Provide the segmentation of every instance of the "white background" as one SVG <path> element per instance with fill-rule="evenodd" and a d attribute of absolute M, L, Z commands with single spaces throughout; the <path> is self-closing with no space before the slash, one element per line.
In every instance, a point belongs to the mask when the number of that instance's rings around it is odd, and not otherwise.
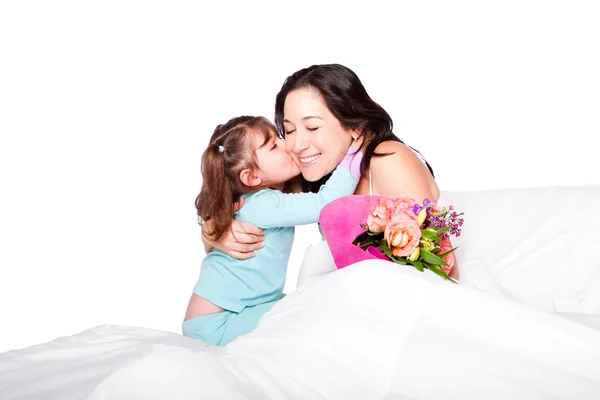
<path fill-rule="evenodd" d="M 171 1 L 65 2 L 12 2 L 0 4 L 0 352 L 40 343 L 102 324 L 135 325 L 178 332 L 203 254 L 193 203 L 201 184 L 198 160 L 215 125 L 240 114 L 258 114 L 273 118 L 274 98 L 287 75 L 315 63 L 341 63 L 356 71 L 372 97 L 393 116 L 396 134 L 423 153 L 433 166 L 442 190 L 465 190 L 533 186 L 600 184 L 597 139 L 600 129 L 600 14 L 595 2 L 568 1 L 436 2 L 387 3 L 309 2 L 281 5 L 254 2 L 220 5 Z M 306 245 L 320 240 L 315 225 L 298 229 L 286 291 L 294 289 L 297 268 Z"/>

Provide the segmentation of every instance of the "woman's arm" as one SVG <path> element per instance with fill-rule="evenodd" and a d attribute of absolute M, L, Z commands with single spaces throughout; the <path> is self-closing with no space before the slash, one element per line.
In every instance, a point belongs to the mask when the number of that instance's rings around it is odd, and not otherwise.
<path fill-rule="evenodd" d="M 458 263 L 456 262 L 453 267 L 449 275 L 452 278 L 456 280 L 460 279 L 459 278 L 458 267 Z"/>
<path fill-rule="evenodd" d="M 233 220 L 231 226 L 218 241 L 210 240 L 207 232 L 214 232 L 212 221 L 209 220 L 202 224 L 202 240 L 207 254 L 215 248 L 229 255 L 234 258 L 241 259 L 252 258 L 254 255 L 253 251 L 263 247 L 264 234 L 263 230 L 251 224 L 241 222 Z M 237 211 L 244 205 L 244 200 L 242 197 L 235 205 L 234 209 Z"/>
<path fill-rule="evenodd" d="M 211 224 L 210 220 L 202 224 L 202 241 L 205 247 L 206 254 L 215 248 L 223 252 L 236 259 L 246 259 L 254 256 L 253 251 L 264 247 L 263 241 L 264 237 L 263 230 L 251 224 L 234 220 L 230 229 L 226 231 L 218 241 L 212 241 L 205 235 L 206 230 L 212 231 Z"/>

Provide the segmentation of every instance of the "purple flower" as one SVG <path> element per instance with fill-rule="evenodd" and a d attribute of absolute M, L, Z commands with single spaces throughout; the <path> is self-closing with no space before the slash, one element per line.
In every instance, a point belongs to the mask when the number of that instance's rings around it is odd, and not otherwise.
<path fill-rule="evenodd" d="M 411 207 L 413 208 L 408 208 L 416 215 L 421 211 L 423 207 L 417 204 Z"/>

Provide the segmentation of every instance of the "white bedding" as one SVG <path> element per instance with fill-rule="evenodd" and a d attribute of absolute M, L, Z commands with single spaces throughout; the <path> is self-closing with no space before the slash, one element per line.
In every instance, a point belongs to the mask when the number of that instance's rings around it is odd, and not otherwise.
<path fill-rule="evenodd" d="M 284 297 L 261 321 L 256 331 L 219 349 L 175 334 L 142 328 L 105 325 L 29 348 L 0 354 L 0 399 L 405 399 L 596 399 L 600 398 L 600 258 L 588 251 L 600 218 L 592 212 L 600 207 L 600 188 L 579 187 L 476 192 L 466 195 L 445 193 L 446 202 L 466 211 L 464 235 L 458 240 L 462 285 L 453 285 L 430 274 L 378 260 L 369 260 L 317 278 Z"/>
<path fill-rule="evenodd" d="M 432 274 L 424 274 L 383 261 L 369 260 L 314 280 L 286 297 L 264 317 L 256 331 L 220 349 L 173 334 L 138 328 L 103 326 L 40 346 L 0 355 L 0 391 L 2 399 L 194 399 L 202 398 L 279 399 L 423 399 L 463 398 L 594 399 L 600 395 L 600 331 L 552 314 L 526 308 L 492 295 L 444 282 Z"/>
<path fill-rule="evenodd" d="M 473 285 L 485 291 L 496 293 L 537 309 L 551 311 L 584 313 L 591 315 L 600 315 L 600 256 L 597 252 L 597 230 L 600 225 L 600 186 L 559 187 L 493 190 L 470 192 L 444 192 L 445 204 L 454 204 L 457 210 L 466 212 L 463 234 L 452 242 L 459 247 L 457 254 L 461 274 Z"/>
<path fill-rule="evenodd" d="M 144 328 L 109 325 L 102 325 L 75 335 L 56 339 L 48 343 L 0 354 L 0 399 L 84 399 L 101 381 L 121 367 L 131 363 L 150 353 L 156 344 L 181 345 L 191 349 L 204 349 L 206 345 L 174 333 L 164 332 Z"/>

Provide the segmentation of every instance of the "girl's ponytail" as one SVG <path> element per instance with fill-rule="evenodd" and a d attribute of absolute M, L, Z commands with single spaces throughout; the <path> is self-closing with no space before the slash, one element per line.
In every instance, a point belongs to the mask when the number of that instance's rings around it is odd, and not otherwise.
<path fill-rule="evenodd" d="M 196 199 L 196 206 L 199 218 L 202 221 L 212 220 L 213 232 L 205 231 L 206 235 L 213 240 L 218 240 L 230 225 L 234 211 L 233 209 L 234 205 L 232 184 L 226 170 L 227 167 L 224 155 L 215 144 L 210 144 L 202 156 L 201 164 L 201 168 L 203 183 L 200 193 Z"/>

